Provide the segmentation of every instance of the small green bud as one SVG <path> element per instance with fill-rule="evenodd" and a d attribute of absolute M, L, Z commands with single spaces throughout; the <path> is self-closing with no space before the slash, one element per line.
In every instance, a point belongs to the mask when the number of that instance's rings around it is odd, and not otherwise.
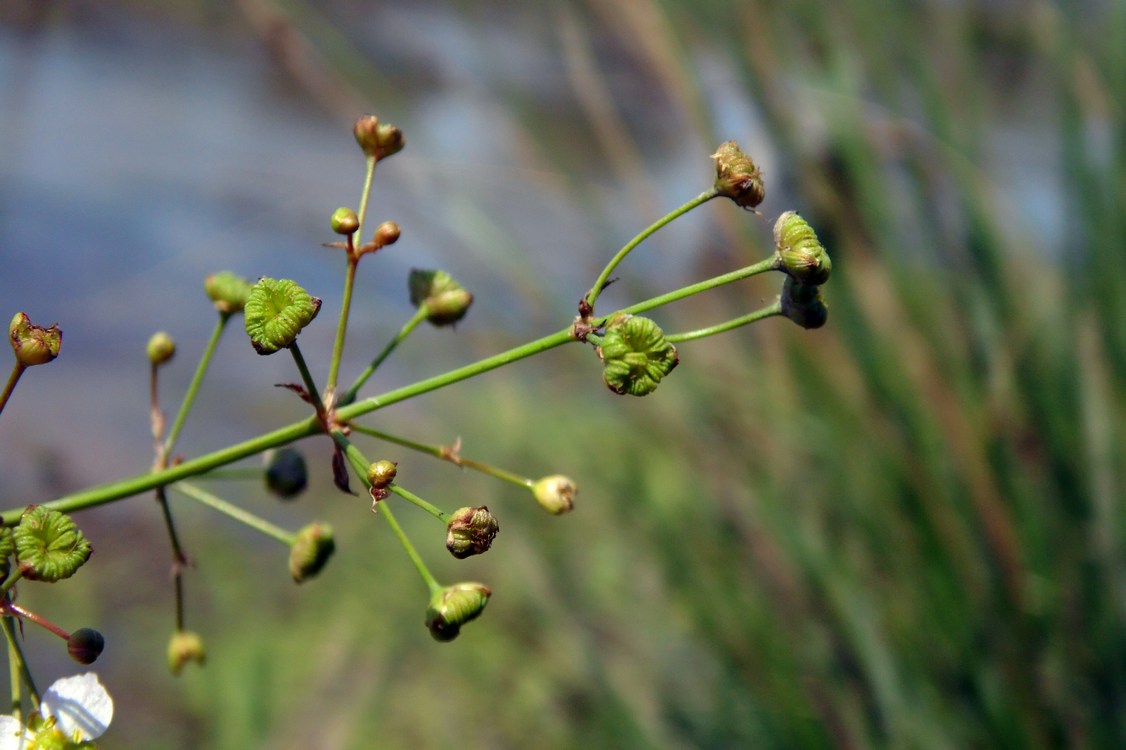
<path fill-rule="evenodd" d="M 400 129 L 390 124 L 381 123 L 378 118 L 372 115 L 365 115 L 356 120 L 353 128 L 353 132 L 357 142 L 367 156 L 380 160 L 401 151 L 405 144 L 405 140 Z"/>
<path fill-rule="evenodd" d="M 306 526 L 299 531 L 290 551 L 289 562 L 289 569 L 294 581 L 300 583 L 319 574 L 335 550 L 333 527 L 325 523 L 315 522 Z"/>
<path fill-rule="evenodd" d="M 761 172 L 750 157 L 741 150 L 735 141 L 729 141 L 720 145 L 716 152 L 710 157 L 715 161 L 716 175 L 714 186 L 719 194 L 730 198 L 738 205 L 744 208 L 752 208 L 760 204 L 765 199 L 765 188 Z"/>
<path fill-rule="evenodd" d="M 223 271 L 207 275 L 204 282 L 205 292 L 217 310 L 221 313 L 228 315 L 243 311 L 252 290 L 253 286 L 248 280 L 229 271 Z"/>
<path fill-rule="evenodd" d="M 674 369 L 679 361 L 677 349 L 666 340 L 662 330 L 650 319 L 638 316 L 618 315 L 608 323 L 598 353 L 604 363 L 603 380 L 614 393 L 644 396 L 654 391 L 662 379 Z"/>
<path fill-rule="evenodd" d="M 353 234 L 359 227 L 359 220 L 355 211 L 348 207 L 340 207 L 334 211 L 331 217 L 331 226 L 334 233 L 346 236 Z"/>
<path fill-rule="evenodd" d="M 62 333 L 57 324 L 45 328 L 33 324 L 25 313 L 19 312 L 12 319 L 9 326 L 10 344 L 20 365 L 27 367 L 45 364 L 55 359 L 60 351 Z"/>
<path fill-rule="evenodd" d="M 417 307 L 425 306 L 428 314 L 426 319 L 435 326 L 444 326 L 454 324 L 465 315 L 473 300 L 473 295 L 465 289 L 445 271 L 413 269 L 410 273 L 409 280 L 410 301 Z"/>
<path fill-rule="evenodd" d="M 152 365 L 157 366 L 161 365 L 169 361 L 174 356 L 176 349 L 175 343 L 172 337 L 166 332 L 161 331 L 154 334 L 149 340 L 146 349 L 146 353 L 149 360 Z"/>
<path fill-rule="evenodd" d="M 268 451 L 263 455 L 266 462 L 266 469 L 264 475 L 266 487 L 270 493 L 282 499 L 291 499 L 303 492 L 307 485 L 308 474 L 305 460 L 299 451 L 291 447 L 285 447 Z"/>
<path fill-rule="evenodd" d="M 778 217 L 773 230 L 777 256 L 775 267 L 782 270 L 801 283 L 814 286 L 822 284 L 828 280 L 831 270 L 831 260 L 812 228 L 800 215 L 793 211 L 787 211 Z"/>
<path fill-rule="evenodd" d="M 245 328 L 257 353 L 261 355 L 267 355 L 292 345 L 300 331 L 316 317 L 321 305 L 321 300 L 310 295 L 292 280 L 261 277 L 254 286 L 245 305 Z"/>
<path fill-rule="evenodd" d="M 179 630 L 174 633 L 169 643 L 167 655 L 169 668 L 173 675 L 179 675 L 186 663 L 193 662 L 202 665 L 206 662 L 206 650 L 202 639 L 200 635 L 192 631 Z"/>
<path fill-rule="evenodd" d="M 89 628 L 82 628 L 72 633 L 68 639 L 67 646 L 69 655 L 77 662 L 84 665 L 92 664 L 103 651 L 105 643 L 103 636 L 96 630 Z"/>
<path fill-rule="evenodd" d="M 827 321 L 828 309 L 822 298 L 819 286 L 804 284 L 797 281 L 791 276 L 787 276 L 785 281 L 781 298 L 782 314 L 805 329 L 815 329 L 824 325 Z"/>
<path fill-rule="evenodd" d="M 465 507 L 453 512 L 447 526 L 446 547 L 455 558 L 461 559 L 486 552 L 499 530 L 499 522 L 486 506 Z"/>
<path fill-rule="evenodd" d="M 54 582 L 70 577 L 87 561 L 92 552 L 91 546 L 69 516 L 44 506 L 30 506 L 24 512 L 13 532 L 16 554 L 23 577 L 30 580 Z"/>
<path fill-rule="evenodd" d="M 367 474 L 367 478 L 373 489 L 380 490 L 386 489 L 394 480 L 397 474 L 397 463 L 389 460 L 384 459 L 374 462 L 368 467 Z"/>
<path fill-rule="evenodd" d="M 491 590 L 482 583 L 458 583 L 438 591 L 431 599 L 426 616 L 426 625 L 434 639 L 443 642 L 451 641 L 459 634 L 461 626 L 473 620 L 482 613 L 491 595 Z"/>
<path fill-rule="evenodd" d="M 551 475 L 540 479 L 534 483 L 531 489 L 539 505 L 548 512 L 555 515 L 560 515 L 573 510 L 574 497 L 577 492 L 577 486 L 571 479 L 563 475 Z"/>
<path fill-rule="evenodd" d="M 10 568 L 11 558 L 14 556 L 16 548 L 12 528 L 8 527 L 4 527 L 0 529 L 0 577 L 6 578 Z"/>

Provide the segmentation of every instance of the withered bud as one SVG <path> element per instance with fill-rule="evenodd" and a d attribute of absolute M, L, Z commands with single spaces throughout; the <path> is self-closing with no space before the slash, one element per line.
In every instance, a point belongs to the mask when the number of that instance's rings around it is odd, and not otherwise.
<path fill-rule="evenodd" d="M 25 313 L 19 312 L 12 318 L 9 328 L 10 343 L 20 365 L 27 367 L 45 364 L 55 359 L 60 351 L 62 333 L 57 324 L 45 328 L 33 324 Z"/>
<path fill-rule="evenodd" d="M 765 197 L 765 187 L 760 169 L 754 164 L 753 160 L 742 151 L 735 141 L 728 141 L 720 145 L 711 158 L 715 161 L 716 175 L 714 186 L 719 194 L 730 198 L 738 205 L 744 208 L 753 208 L 761 203 Z"/>
<path fill-rule="evenodd" d="M 400 151 L 405 146 L 405 139 L 400 129 L 393 125 L 381 122 L 375 115 L 365 115 L 356 120 L 353 128 L 353 132 L 357 142 L 367 156 L 373 157 L 377 160 L 383 159 Z"/>
<path fill-rule="evenodd" d="M 486 552 L 499 530 L 499 523 L 486 506 L 465 507 L 453 512 L 447 526 L 446 547 L 455 558 L 461 559 Z"/>

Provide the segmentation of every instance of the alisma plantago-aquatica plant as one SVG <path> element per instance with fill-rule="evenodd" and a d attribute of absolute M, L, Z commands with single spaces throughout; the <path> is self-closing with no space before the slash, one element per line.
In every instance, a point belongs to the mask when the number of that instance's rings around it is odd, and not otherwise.
<path fill-rule="evenodd" d="M 169 643 L 169 663 L 173 673 L 206 657 L 202 636 L 184 627 L 183 576 L 187 562 L 166 495 L 169 490 L 196 500 L 283 543 L 289 549 L 289 572 L 297 583 L 315 577 L 330 560 L 334 547 L 332 528 L 316 520 L 297 532 L 283 530 L 190 481 L 257 454 L 266 455 L 265 481 L 270 492 L 285 500 L 305 489 L 305 460 L 289 445 L 305 438 L 327 436 L 333 443 L 332 473 L 337 488 L 352 495 L 355 481 L 365 488 L 373 512 L 391 527 L 428 589 L 425 621 L 435 640 L 450 641 L 485 609 L 491 590 L 477 582 L 438 583 L 395 518 L 404 501 L 434 516 L 445 527 L 449 552 L 458 559 L 486 552 L 501 528 L 496 514 L 483 504 L 446 511 L 411 492 L 392 461 L 370 459 L 357 443 L 357 436 L 374 437 L 520 485 L 547 512 L 558 516 L 574 508 L 575 482 L 560 473 L 534 479 L 461 456 L 460 445 L 434 445 L 372 429 L 361 418 L 385 407 L 442 388 L 566 344 L 588 345 L 600 364 L 602 382 L 617 395 L 651 395 L 681 361 L 677 345 L 775 316 L 786 317 L 807 329 L 824 325 L 828 313 L 820 289 L 830 276 L 831 262 L 812 227 L 794 211 L 783 212 L 774 223 L 774 251 L 762 261 L 616 310 L 599 312 L 596 304 L 615 271 L 644 240 L 664 226 L 714 198 L 725 197 L 756 215 L 766 193 L 761 171 L 733 140 L 721 145 L 714 154 L 713 185 L 640 232 L 612 257 L 579 302 L 577 315 L 562 328 L 536 340 L 430 378 L 374 396 L 360 395 L 370 376 L 419 325 L 453 326 L 469 312 L 474 296 L 444 270 L 415 269 L 406 284 L 415 312 L 353 382 L 343 387 L 338 379 L 359 262 L 397 242 L 401 227 L 387 220 L 365 235 L 370 196 L 376 165 L 405 147 L 401 130 L 370 115 L 357 120 L 353 133 L 365 156 L 366 170 L 358 208 L 341 207 L 332 213 L 328 224 L 341 239 L 325 245 L 345 254 L 344 288 L 326 380 L 320 385 L 298 345 L 301 332 L 320 317 L 322 303 L 294 280 L 262 277 L 255 284 L 226 271 L 212 274 L 203 283 L 219 319 L 171 425 L 167 430 L 158 397 L 159 372 L 177 353 L 171 334 L 159 332 L 148 342 L 154 458 L 152 471 L 68 495 L 32 508 L 16 507 L 4 511 L 0 547 L 7 577 L 0 595 L 0 609 L 9 633 L 9 650 L 25 676 L 22 682 L 37 706 L 37 694 L 10 624 L 16 619 L 40 624 L 70 640 L 71 636 L 13 603 L 18 580 L 56 580 L 74 574 L 90 548 L 68 514 L 145 492 L 156 493 L 172 547 L 176 626 Z M 171 460 L 172 453 L 221 335 L 241 312 L 249 342 L 262 357 L 288 351 L 301 381 L 285 386 L 310 405 L 310 416 L 253 438 L 194 458 Z M 668 334 L 642 313 L 771 270 L 785 275 L 778 296 L 764 307 L 706 328 Z M 58 325 L 42 329 L 21 312 L 12 319 L 9 332 L 16 363 L 0 401 L 1 412 L 24 370 L 57 358 L 62 338 Z M 101 649 L 102 636 L 83 628 L 79 646 L 71 646 L 89 664 Z"/>

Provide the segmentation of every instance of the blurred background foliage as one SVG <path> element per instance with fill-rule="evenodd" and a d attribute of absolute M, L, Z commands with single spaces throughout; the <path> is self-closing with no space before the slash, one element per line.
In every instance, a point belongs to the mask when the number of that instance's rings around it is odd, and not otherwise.
<path fill-rule="evenodd" d="M 284 551 L 187 504 L 179 516 L 198 566 L 189 574 L 189 625 L 205 634 L 211 660 L 174 681 L 163 666 L 172 607 L 156 510 L 138 500 L 78 517 L 98 549 L 83 587 L 27 592 L 24 599 L 64 622 L 98 626 L 111 644 L 100 666 L 120 707 L 105 746 L 157 748 L 635 747 L 640 748 L 1108 748 L 1126 745 L 1126 552 L 1123 548 L 1126 399 L 1126 44 L 1126 6 L 1119 2 L 596 0 L 480 4 L 182 0 L 172 3 L 13 3 L 3 9 L 7 44 L 98 32 L 120 40 L 205 39 L 273 63 L 256 75 L 352 150 L 347 124 L 369 110 L 403 127 L 409 147 L 377 175 L 377 191 L 424 248 L 387 263 L 387 302 L 364 300 L 350 342 L 373 351 L 407 316 L 401 269 L 422 262 L 441 265 L 483 296 L 458 336 L 420 333 L 385 377 L 391 386 L 561 327 L 604 260 L 640 227 L 708 186 L 714 146 L 733 137 L 765 167 L 767 219 L 794 208 L 808 218 L 833 256 L 829 325 L 811 333 L 779 320 L 681 347 L 681 365 L 651 398 L 629 401 L 604 391 L 591 353 L 570 347 L 379 414 L 379 427 L 437 443 L 462 437 L 464 454 L 532 475 L 571 473 L 582 488 L 574 514 L 549 519 L 522 492 L 391 447 L 360 441 L 369 455 L 398 459 L 403 485 L 447 508 L 487 501 L 503 528 L 491 553 L 462 563 L 447 558 L 434 520 L 404 509 L 404 519 L 441 580 L 485 580 L 495 592 L 486 614 L 451 645 L 433 644 L 422 625 L 426 592 L 383 523 L 329 489 L 326 446 L 309 443 L 315 489 L 297 504 L 276 508 L 261 491 L 230 482 L 212 488 L 292 527 L 315 515 L 339 529 L 339 553 L 322 577 L 297 589 L 284 580 Z M 708 206 L 643 246 L 604 298 L 606 309 L 760 259 L 769 249 L 769 224 L 728 204 Z M 237 413 L 244 435 L 296 418 L 300 407 L 266 388 L 258 359 L 252 384 L 219 373 L 197 428 Z M 732 287 L 654 315 L 670 331 L 697 328 L 750 310 L 778 291 L 778 277 Z M 304 214 L 320 224 L 359 187 L 359 153 L 353 173 L 321 175 Z M 20 490 L 40 501 L 83 482 L 48 470 L 48 479 Z M 152 302 L 145 326 L 188 325 Z M 184 108 L 207 102 L 202 84 L 184 80 Z M 296 263 L 339 271 L 309 244 Z M 197 453 L 234 439 L 220 428 L 190 447 Z M 0 437 L 11 454 L 22 422 L 13 417 Z M 136 443 L 144 446 L 144 409 L 135 408 Z M 329 311 L 340 302 L 335 279 L 323 294 Z M 119 247 L 121 265 L 144 248 Z M 126 368 L 143 389 L 142 363 Z"/>

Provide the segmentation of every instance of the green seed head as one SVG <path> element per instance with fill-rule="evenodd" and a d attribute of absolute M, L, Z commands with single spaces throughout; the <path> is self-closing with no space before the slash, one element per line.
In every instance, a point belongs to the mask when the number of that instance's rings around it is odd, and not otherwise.
<path fill-rule="evenodd" d="M 310 295 L 293 281 L 262 277 L 254 286 L 245 305 L 245 328 L 257 353 L 267 355 L 292 345 L 300 331 L 316 317 L 321 305 L 321 300 Z"/>
<path fill-rule="evenodd" d="M 69 516 L 44 506 L 30 506 L 22 515 L 13 533 L 19 567 L 24 579 L 54 582 L 70 577 L 88 560 L 92 552 L 91 546 Z"/>
<path fill-rule="evenodd" d="M 777 255 L 776 267 L 780 268 L 796 280 L 804 284 L 816 286 L 827 282 L 831 272 L 831 260 L 812 228 L 803 218 L 793 211 L 787 211 L 777 218 L 774 228 L 774 237 Z"/>
<path fill-rule="evenodd" d="M 375 462 L 370 465 L 367 472 L 367 478 L 373 489 L 380 490 L 386 489 L 394 480 L 397 474 L 397 463 L 389 460 L 384 459 Z"/>
<path fill-rule="evenodd" d="M 435 326 L 444 326 L 454 324 L 465 315 L 473 300 L 473 295 L 465 289 L 445 271 L 413 269 L 408 279 L 411 303 L 418 307 L 425 305 L 428 321 Z"/>
<path fill-rule="evenodd" d="M 230 315 L 243 310 L 253 287 L 251 283 L 242 277 L 228 271 L 223 271 L 207 275 L 204 284 L 206 293 L 217 310 L 221 313 Z"/>
<path fill-rule="evenodd" d="M 491 590 L 482 583 L 458 583 L 438 591 L 431 599 L 426 616 L 426 624 L 433 638 L 442 642 L 450 641 L 458 636 L 461 626 L 473 620 L 482 613 L 491 595 Z"/>
<path fill-rule="evenodd" d="M 615 317 L 608 323 L 602 343 L 598 350 L 603 362 L 603 380 L 614 393 L 638 396 L 647 395 L 655 390 L 663 378 L 675 368 L 679 361 L 677 349 L 666 340 L 662 330 L 652 320 L 638 316 L 623 315 Z"/>
<path fill-rule="evenodd" d="M 315 522 L 304 527 L 298 532 L 296 540 L 291 547 L 289 559 L 289 570 L 294 581 L 300 583 L 319 574 L 335 550 L 334 536 L 332 527 L 324 523 Z"/>
<path fill-rule="evenodd" d="M 20 365 L 27 367 L 45 364 L 54 360 L 59 354 L 62 333 L 57 324 L 45 328 L 33 324 L 25 313 L 19 312 L 12 318 L 9 328 L 10 343 Z"/>
<path fill-rule="evenodd" d="M 340 207 L 334 211 L 330 220 L 332 231 L 338 235 L 348 236 L 354 233 L 359 227 L 359 220 L 355 211 L 348 207 Z"/>

